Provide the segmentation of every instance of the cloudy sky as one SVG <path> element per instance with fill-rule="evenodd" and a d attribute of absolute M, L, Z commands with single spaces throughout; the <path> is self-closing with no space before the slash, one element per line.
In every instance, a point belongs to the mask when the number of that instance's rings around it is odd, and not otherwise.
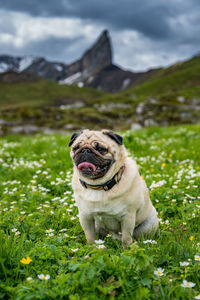
<path fill-rule="evenodd" d="M 71 63 L 82 55 L 85 50 L 93 44 L 102 30 L 108 29 L 111 35 L 114 54 L 114 62 L 123 67 L 134 71 L 145 70 L 154 67 L 169 65 L 178 61 L 190 58 L 200 52 L 200 0 L 101 0 L 101 1 L 89 0 L 0 0 L 0 54 L 8 54 L 18 56 L 26 55 L 43 56 L 50 60 Z"/>

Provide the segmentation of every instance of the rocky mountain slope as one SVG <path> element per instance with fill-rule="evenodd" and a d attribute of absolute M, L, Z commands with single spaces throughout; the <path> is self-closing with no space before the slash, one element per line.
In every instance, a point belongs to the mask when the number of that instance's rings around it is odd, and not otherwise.
<path fill-rule="evenodd" d="M 139 80 L 146 78 L 157 70 L 137 73 L 123 70 L 112 63 L 112 49 L 111 42 L 108 31 L 104 30 L 93 46 L 84 53 L 81 58 L 69 65 L 63 63 L 47 61 L 45 58 L 41 58 L 29 56 L 21 57 L 13 57 L 5 55 L 0 55 L 0 74 L 8 71 L 12 71 L 20 73 L 31 74 L 55 81 L 61 84 L 65 84 L 69 85 L 74 84 L 80 87 L 87 86 L 108 92 L 115 93 L 120 92 Z"/>
<path fill-rule="evenodd" d="M 55 80 L 53 81 L 42 77 L 37 68 L 37 64 L 35 60 L 15 58 L 4 56 L 0 66 L 6 70 L 5 65 L 10 66 L 8 71 L 0 74 L 0 134 L 13 133 L 32 133 L 40 131 L 47 133 L 57 130 L 71 131 L 86 128 L 98 129 L 103 128 L 109 128 L 115 130 L 134 129 L 151 126 L 196 123 L 200 122 L 200 55 L 186 61 L 175 64 L 169 67 L 142 73 L 136 73 L 125 71 L 112 64 L 112 53 L 108 33 L 104 32 L 92 48 L 85 53 L 80 60 L 69 66 L 67 77 L 63 77 L 67 84 L 60 84 Z M 50 68 L 55 68 L 55 64 L 45 62 L 46 67 L 40 68 L 46 75 L 51 73 Z M 99 49 L 104 49 L 103 53 L 96 60 Z M 38 72 L 25 72 L 29 68 Z M 113 93 L 103 92 L 108 90 Z M 60 72 L 57 64 L 57 72 Z"/>

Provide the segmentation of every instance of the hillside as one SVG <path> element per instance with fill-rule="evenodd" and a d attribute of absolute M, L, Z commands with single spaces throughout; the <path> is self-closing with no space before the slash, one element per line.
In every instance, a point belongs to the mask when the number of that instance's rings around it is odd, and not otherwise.
<path fill-rule="evenodd" d="M 0 74 L 0 133 L 33 133 L 38 131 L 55 130 L 62 130 L 69 131 L 87 127 L 99 129 L 102 128 L 108 128 L 116 130 L 133 129 L 145 126 L 186 124 L 200 122 L 200 57 L 198 56 L 187 61 L 173 65 L 168 68 L 158 70 L 136 80 L 134 85 L 123 92 L 116 94 L 111 94 L 103 92 L 93 88 L 85 87 L 81 88 L 75 85 L 61 85 L 55 82 L 30 74 L 26 74 L 11 72 Z M 110 82 L 108 77 L 101 71 L 104 77 L 107 78 L 107 85 Z"/>
<path fill-rule="evenodd" d="M 181 96 L 188 98 L 199 97 L 200 87 L 200 56 L 197 56 L 187 61 L 177 63 L 167 68 L 160 69 L 156 73 L 151 75 L 149 78 L 145 79 L 143 83 L 138 83 L 134 85 L 123 93 L 126 94 L 133 93 L 139 97 L 152 97 L 168 95 Z"/>
<path fill-rule="evenodd" d="M 113 128 L 127 128 L 127 122 L 129 122 L 130 113 L 125 100 L 122 104 L 118 101 L 121 99 L 110 94 L 87 87 L 80 88 L 74 85 L 61 85 L 52 81 L 39 78 L 35 78 L 34 81 L 21 81 L 21 74 L 10 72 L 0 75 L 0 128 L 1 134 L 6 133 L 33 133 L 38 131 L 55 130 L 66 130 L 66 131 L 79 129 L 85 127 L 94 128 L 98 129 L 102 127 Z M 9 83 L 9 77 L 12 77 L 12 83 Z M 120 119 L 119 116 L 119 108 L 120 110 Z"/>
<path fill-rule="evenodd" d="M 31 107 L 51 105 L 59 105 L 60 102 L 66 102 L 70 99 L 76 101 L 76 99 L 82 100 L 85 103 L 95 98 L 98 98 L 104 95 L 104 92 L 93 89 L 87 87 L 83 88 L 80 88 L 74 85 L 60 85 L 55 82 L 41 78 L 37 77 L 33 79 L 32 74 L 29 81 L 28 78 L 27 73 L 25 78 L 22 77 L 22 74 L 10 72 L 6 73 L 0 75 L 0 109 L 10 109 Z M 12 77 L 12 81 L 10 83 L 9 78 Z"/>
<path fill-rule="evenodd" d="M 165 125 L 179 123 L 193 123 L 200 122 L 200 56 L 197 56 L 187 61 L 178 63 L 166 68 L 161 69 L 159 70 L 148 78 L 134 85 L 121 94 L 121 97 L 127 97 L 135 103 L 136 99 L 139 103 L 136 109 L 136 118 L 137 122 L 145 124 L 145 120 L 148 126 L 148 120 L 151 125 L 156 124 L 156 123 Z"/>

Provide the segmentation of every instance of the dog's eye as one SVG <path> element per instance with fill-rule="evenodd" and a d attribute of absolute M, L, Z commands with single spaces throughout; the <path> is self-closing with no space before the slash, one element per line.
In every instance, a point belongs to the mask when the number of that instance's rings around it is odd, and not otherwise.
<path fill-rule="evenodd" d="M 102 154 L 106 154 L 108 152 L 108 148 L 107 150 L 106 148 L 101 146 L 97 143 L 95 146 L 95 149 Z"/>
<path fill-rule="evenodd" d="M 72 148 L 72 149 L 74 152 L 78 150 L 80 147 L 81 146 L 77 145 Z"/>

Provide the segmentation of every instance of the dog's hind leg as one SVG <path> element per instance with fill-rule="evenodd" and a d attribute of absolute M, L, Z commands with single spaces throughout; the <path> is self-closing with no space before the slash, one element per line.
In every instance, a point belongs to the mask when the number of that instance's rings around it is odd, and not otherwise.
<path fill-rule="evenodd" d="M 133 235 L 137 240 L 140 237 L 145 235 L 152 236 L 154 235 L 158 228 L 158 221 L 157 214 L 158 213 L 154 214 L 136 227 L 135 228 L 133 234 Z"/>

